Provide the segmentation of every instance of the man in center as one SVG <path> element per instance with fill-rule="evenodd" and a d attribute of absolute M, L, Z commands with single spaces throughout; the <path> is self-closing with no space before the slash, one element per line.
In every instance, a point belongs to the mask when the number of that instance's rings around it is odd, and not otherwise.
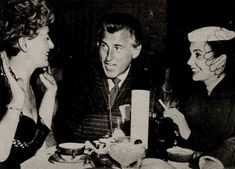
<path fill-rule="evenodd" d="M 122 116 L 119 109 L 119 106 L 131 104 L 131 91 L 134 89 L 150 90 L 153 85 L 148 70 L 141 65 L 135 63 L 135 59 L 140 55 L 143 41 L 142 31 L 139 23 L 137 19 L 130 15 L 122 13 L 113 13 L 105 15 L 101 23 L 99 31 L 98 29 L 97 50 L 98 48 L 99 61 L 89 64 L 89 76 L 87 76 L 78 81 L 84 83 L 79 92 L 72 92 L 74 93 L 78 93 L 83 96 L 74 96 L 77 103 L 69 105 L 70 111 L 60 117 L 64 123 L 64 127 L 62 128 L 60 123 L 58 131 L 62 136 L 62 140 L 59 140 L 59 142 L 71 140 L 75 141 L 94 140 L 102 137 L 110 133 L 110 125 L 114 128 L 116 127 L 117 118 Z M 130 134 L 130 126 L 127 126 L 124 132 L 128 135 Z M 69 111 L 65 107 L 65 102 L 61 108 L 62 112 L 63 110 Z M 158 90 L 154 84 L 154 95 Z M 110 124 L 110 115 L 112 119 L 112 123 Z"/>
<path fill-rule="evenodd" d="M 126 80 L 130 70 L 131 62 L 133 59 L 137 58 L 140 53 L 142 46 L 142 35 L 140 27 L 136 19 L 131 16 L 124 14 L 120 14 L 114 13 L 116 14 L 108 15 L 104 20 L 100 32 L 100 38 L 97 44 L 99 49 L 99 54 L 103 69 L 106 76 L 109 88 L 110 95 L 112 95 L 112 88 L 118 85 L 119 90 L 125 80 Z M 116 99 L 111 96 L 110 101 L 110 108 L 112 108 L 114 103 L 117 108 L 117 103 Z"/>

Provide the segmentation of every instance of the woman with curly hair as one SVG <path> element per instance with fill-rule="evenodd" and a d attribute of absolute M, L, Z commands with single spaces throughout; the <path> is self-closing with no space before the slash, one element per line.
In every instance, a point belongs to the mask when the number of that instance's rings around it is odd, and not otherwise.
<path fill-rule="evenodd" d="M 49 51 L 55 47 L 48 34 L 49 30 L 48 26 L 54 21 L 54 16 L 44 0 L 10 0 L 5 2 L 1 11 L 0 12 L 0 25 L 1 55 L 0 98 L 0 168 L 20 168 L 20 164 L 34 155 L 38 149 L 42 146 L 51 126 L 51 122 L 55 101 L 57 86 L 53 76 L 46 71 L 39 74 L 39 78 L 45 90 L 40 101 L 36 99 L 34 86 L 32 84 L 32 76 L 36 69 L 49 67 L 48 58 Z"/>

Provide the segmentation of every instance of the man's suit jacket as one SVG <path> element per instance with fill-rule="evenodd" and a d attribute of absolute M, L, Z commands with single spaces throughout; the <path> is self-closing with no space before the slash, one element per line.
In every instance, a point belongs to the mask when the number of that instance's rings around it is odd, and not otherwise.
<path fill-rule="evenodd" d="M 70 94 L 72 95 L 70 99 L 72 101 L 63 102 L 61 108 L 59 108 L 56 129 L 58 132 L 57 136 L 59 142 L 62 142 L 66 140 L 73 141 L 71 140 L 77 141 L 92 140 L 97 139 L 109 133 L 109 121 L 108 96 L 109 92 L 107 79 L 103 71 L 102 67 L 96 65 L 90 69 L 91 71 L 90 75 L 81 76 L 77 83 L 75 84 L 76 88 L 69 86 L 70 90 L 74 90 Z M 131 90 L 136 89 L 150 90 L 151 94 L 151 99 L 150 110 L 153 109 L 155 100 L 159 98 L 161 94 L 160 88 L 153 83 L 152 78 L 147 70 L 143 68 L 135 66 L 136 65 L 132 64 L 129 72 L 121 87 L 113 106 L 111 110 L 112 114 L 113 127 L 115 128 L 116 124 L 116 118 L 121 116 L 119 109 L 119 106 L 126 104 L 131 104 Z"/>

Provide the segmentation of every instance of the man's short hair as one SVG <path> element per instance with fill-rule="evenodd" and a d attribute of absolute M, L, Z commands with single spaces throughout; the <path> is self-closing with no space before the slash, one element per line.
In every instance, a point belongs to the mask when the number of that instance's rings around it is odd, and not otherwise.
<path fill-rule="evenodd" d="M 143 40 L 142 30 L 139 22 L 135 17 L 125 13 L 112 13 L 105 15 L 101 23 L 100 28 L 98 31 L 98 40 L 101 40 L 103 38 L 104 34 L 105 30 L 106 31 L 109 33 L 114 33 L 124 29 L 128 30 L 133 37 L 135 38 L 135 42 L 134 47 L 136 47 L 142 44 Z"/>

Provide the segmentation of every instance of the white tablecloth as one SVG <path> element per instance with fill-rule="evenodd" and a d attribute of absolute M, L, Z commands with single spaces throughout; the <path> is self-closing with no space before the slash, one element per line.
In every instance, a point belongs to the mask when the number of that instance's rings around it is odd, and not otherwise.
<path fill-rule="evenodd" d="M 64 163 L 56 162 L 52 163 L 48 161 L 48 158 L 52 155 L 53 155 L 55 151 L 55 147 L 49 147 L 51 148 L 48 148 L 44 151 L 40 151 L 33 157 L 21 164 L 21 169 L 83 169 L 92 168 L 91 166 L 87 164 L 88 165 L 84 165 L 81 163 Z"/>
<path fill-rule="evenodd" d="M 33 157 L 21 164 L 21 169 L 90 169 L 88 168 L 92 169 L 92 166 L 88 164 L 85 165 L 81 163 L 64 163 L 56 162 L 52 163 L 48 161 L 48 158 L 52 155 L 53 155 L 56 149 L 54 148 L 56 147 L 51 147 L 43 151 L 38 152 L 34 157 Z M 168 163 L 177 169 L 190 169 L 188 163 L 181 163 L 169 161 Z M 155 165 L 153 162 L 154 168 L 155 169 L 160 169 L 165 168 L 161 166 L 166 166 L 168 165 L 162 165 L 160 166 L 159 164 L 161 164 L 165 163 L 164 161 L 160 160 L 154 160 L 156 161 Z M 166 167 L 166 168 L 167 169 L 169 168 Z M 153 167 L 152 165 L 151 167 Z"/>

